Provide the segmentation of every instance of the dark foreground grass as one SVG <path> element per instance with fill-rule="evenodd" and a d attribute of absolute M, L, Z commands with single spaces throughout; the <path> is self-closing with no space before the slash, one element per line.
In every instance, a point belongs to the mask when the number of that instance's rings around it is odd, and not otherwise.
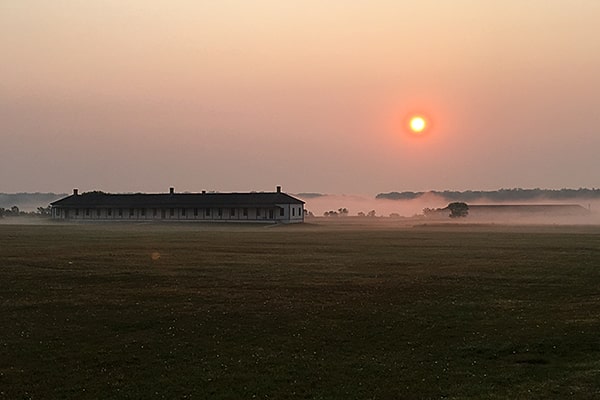
<path fill-rule="evenodd" d="M 92 398 L 337 399 L 445 398 L 449 399 L 600 398 L 600 228 L 502 228 L 490 227 L 344 228 L 312 226 L 282 228 L 161 225 L 0 226 L 0 398 L 15 399 Z"/>

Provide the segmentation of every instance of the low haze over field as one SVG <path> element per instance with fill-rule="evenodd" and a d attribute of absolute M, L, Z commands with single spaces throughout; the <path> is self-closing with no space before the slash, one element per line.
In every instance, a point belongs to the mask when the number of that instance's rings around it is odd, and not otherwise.
<path fill-rule="evenodd" d="M 576 223 L 595 224 L 600 222 L 600 189 L 558 190 L 541 190 L 507 189 L 495 191 L 444 191 L 379 193 L 375 198 L 355 195 L 338 195 L 314 193 L 299 193 L 298 196 L 304 200 L 306 209 L 315 216 L 346 216 L 367 215 L 370 211 L 374 216 L 411 217 L 422 217 L 426 208 L 432 210 L 444 208 L 451 202 L 465 202 L 475 210 L 478 206 L 495 205 L 501 207 L 517 206 L 509 212 L 505 209 L 501 214 L 497 214 L 498 208 L 492 212 L 494 222 L 508 222 L 525 223 L 529 222 L 546 223 Z M 474 212 L 465 221 L 489 219 L 489 215 L 482 219 L 481 212 Z M 566 213 L 559 207 L 552 208 L 551 205 L 576 208 L 575 216 L 571 211 Z M 540 210 L 533 210 L 526 205 L 540 206 Z M 449 212 L 435 217 L 448 216 Z M 544 206 L 550 206 L 548 211 Z"/>
<path fill-rule="evenodd" d="M 547 0 L 488 2 L 469 0 L 445 1 L 220 1 L 216 2 L 140 0 L 124 1 L 1 1 L 0 6 L 0 139 L 0 192 L 70 192 L 72 188 L 117 192 L 164 191 L 171 185 L 182 191 L 218 190 L 223 191 L 272 190 L 279 183 L 289 192 L 355 193 L 372 196 L 381 192 L 414 190 L 587 187 L 600 187 L 600 114 L 600 54 L 598 50 L 600 2 Z M 418 132 L 408 126 L 412 116 L 419 116 Z"/>

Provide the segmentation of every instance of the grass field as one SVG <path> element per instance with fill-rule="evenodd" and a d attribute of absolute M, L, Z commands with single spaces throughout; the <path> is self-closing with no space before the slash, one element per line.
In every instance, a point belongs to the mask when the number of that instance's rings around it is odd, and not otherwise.
<path fill-rule="evenodd" d="M 300 399 L 455 399 L 600 398 L 600 227 L 524 227 L 457 225 L 423 226 L 309 224 L 285 227 L 201 225 L 0 225 L 0 398 L 15 399 L 89 398 Z"/>

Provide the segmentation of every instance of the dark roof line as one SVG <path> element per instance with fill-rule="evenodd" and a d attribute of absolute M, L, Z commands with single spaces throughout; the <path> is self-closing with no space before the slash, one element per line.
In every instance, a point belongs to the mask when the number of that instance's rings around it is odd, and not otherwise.
<path fill-rule="evenodd" d="M 301 200 L 280 191 L 274 192 L 230 193 L 169 193 L 151 194 L 145 193 L 123 194 L 117 194 L 98 192 L 91 192 L 71 195 L 50 204 L 54 207 L 150 207 L 227 207 L 232 206 L 241 207 L 264 206 L 275 206 L 279 204 L 305 204 Z"/>

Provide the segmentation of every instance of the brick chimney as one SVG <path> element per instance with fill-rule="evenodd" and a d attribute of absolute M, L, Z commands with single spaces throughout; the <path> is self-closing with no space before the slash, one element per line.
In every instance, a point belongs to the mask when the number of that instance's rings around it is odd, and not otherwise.
<path fill-rule="evenodd" d="M 175 193 L 174 191 L 174 187 L 170 187 L 169 190 L 169 194 L 173 195 Z"/>
<path fill-rule="evenodd" d="M 78 189 L 74 188 L 73 191 L 73 195 L 76 196 L 78 195 Z"/>
<path fill-rule="evenodd" d="M 276 188 L 276 192 L 279 193 L 281 193 L 281 186 L 277 186 Z"/>

